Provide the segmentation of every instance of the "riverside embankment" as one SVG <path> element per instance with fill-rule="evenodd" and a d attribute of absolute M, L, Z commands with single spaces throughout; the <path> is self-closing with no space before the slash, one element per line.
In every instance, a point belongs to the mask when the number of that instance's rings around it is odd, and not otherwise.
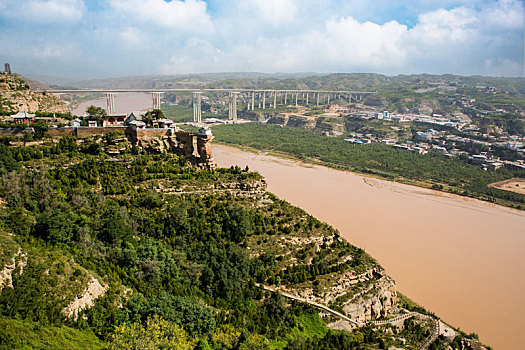
<path fill-rule="evenodd" d="M 525 298 L 525 253 L 525 213 L 475 200 L 335 170 L 320 166 L 311 166 L 261 153 L 253 153 L 221 145 L 213 145 L 213 154 L 219 166 L 227 167 L 231 165 L 248 166 L 266 177 L 270 191 L 339 229 L 343 237 L 373 255 L 397 282 L 399 290 L 452 324 L 468 332 L 477 332 L 482 340 L 498 349 L 520 349 L 522 345 L 521 329 L 525 324 Z"/>

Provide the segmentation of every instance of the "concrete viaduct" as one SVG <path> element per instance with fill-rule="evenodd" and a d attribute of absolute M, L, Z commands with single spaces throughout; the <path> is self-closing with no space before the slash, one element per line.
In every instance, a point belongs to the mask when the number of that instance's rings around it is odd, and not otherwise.
<path fill-rule="evenodd" d="M 263 109 L 270 108 L 274 109 L 279 105 L 295 105 L 295 106 L 312 104 L 317 105 L 329 105 L 331 99 L 338 99 L 343 98 L 349 102 L 354 101 L 358 102 L 362 100 L 363 95 L 374 94 L 378 91 L 353 91 L 343 90 L 339 91 L 329 90 L 300 90 L 290 89 L 286 90 L 270 89 L 176 89 L 77 89 L 75 90 L 56 90 L 36 91 L 57 94 L 106 93 L 107 110 L 108 114 L 114 113 L 115 109 L 114 94 L 135 92 L 140 93 L 152 93 L 153 109 L 160 109 L 161 105 L 161 94 L 168 93 L 192 93 L 193 111 L 193 121 L 198 123 L 202 121 L 201 105 L 202 94 L 207 92 L 210 93 L 224 93 L 229 95 L 228 115 L 230 120 L 237 120 L 237 103 L 240 98 L 247 106 L 247 110 Z"/>

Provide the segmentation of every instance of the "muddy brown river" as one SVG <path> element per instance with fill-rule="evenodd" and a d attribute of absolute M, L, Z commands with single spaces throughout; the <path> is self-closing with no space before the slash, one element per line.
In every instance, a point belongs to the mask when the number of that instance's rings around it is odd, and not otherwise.
<path fill-rule="evenodd" d="M 253 153 L 215 144 L 212 151 L 219 166 L 224 167 L 236 165 L 260 172 L 268 180 L 268 190 L 337 228 L 348 241 L 364 249 L 378 260 L 390 276 L 396 279 L 399 291 L 438 315 L 445 321 L 469 333 L 476 332 L 482 341 L 498 349 L 523 349 L 525 342 L 522 332 L 525 326 L 525 212 L 510 209 L 475 200 L 331 169 L 320 166 L 313 166 L 278 158 L 262 153 Z"/>
<path fill-rule="evenodd" d="M 114 96 L 115 109 L 115 113 L 119 113 L 128 114 L 132 111 L 140 111 L 152 107 L 152 95 L 147 93 L 116 93 Z M 72 112 L 75 115 L 86 115 L 86 109 L 92 105 L 106 109 L 107 107 L 105 97 L 97 100 L 91 100 L 80 103 Z"/>

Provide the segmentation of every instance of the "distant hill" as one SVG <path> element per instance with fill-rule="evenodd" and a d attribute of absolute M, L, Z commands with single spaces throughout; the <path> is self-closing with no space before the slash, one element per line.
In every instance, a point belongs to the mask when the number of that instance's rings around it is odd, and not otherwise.
<path fill-rule="evenodd" d="M 125 77 L 89 80 L 75 82 L 69 81 L 57 84 L 63 86 L 71 86 L 81 88 L 188 88 L 215 87 L 219 88 L 306 89 L 355 90 L 369 90 L 382 89 L 394 86 L 406 86 L 406 84 L 435 84 L 452 82 L 467 87 L 484 86 L 493 87 L 514 93 L 525 94 L 525 78 L 514 78 L 471 76 L 418 74 L 391 76 L 373 73 L 344 73 L 320 74 L 311 72 L 295 73 L 277 73 L 271 74 L 255 72 L 227 72 L 225 73 L 210 73 Z M 51 80 L 47 81 L 59 81 L 59 79 Z"/>

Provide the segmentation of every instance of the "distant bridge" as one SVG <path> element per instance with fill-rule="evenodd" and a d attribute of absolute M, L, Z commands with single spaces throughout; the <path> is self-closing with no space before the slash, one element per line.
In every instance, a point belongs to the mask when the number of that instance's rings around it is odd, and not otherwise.
<path fill-rule="evenodd" d="M 329 105 L 331 98 L 341 99 L 342 98 L 350 102 L 353 100 L 357 102 L 362 100 L 363 95 L 374 94 L 378 91 L 323 90 L 287 89 L 228 89 L 224 88 L 182 89 L 168 89 L 61 89 L 37 90 L 37 92 L 43 92 L 57 94 L 106 93 L 107 112 L 110 114 L 114 113 L 115 108 L 114 99 L 114 94 L 119 93 L 151 93 L 153 101 L 153 109 L 160 109 L 161 103 L 161 94 L 168 93 L 192 93 L 193 111 L 193 122 L 202 122 L 201 113 L 201 101 L 202 93 L 229 93 L 229 120 L 237 120 L 237 100 L 239 96 L 246 101 L 248 110 L 255 110 L 257 100 L 257 108 L 265 110 L 267 106 L 267 97 L 268 99 L 268 108 L 276 108 L 278 104 L 285 106 L 288 105 L 307 105 L 310 103 L 317 105 Z"/>

